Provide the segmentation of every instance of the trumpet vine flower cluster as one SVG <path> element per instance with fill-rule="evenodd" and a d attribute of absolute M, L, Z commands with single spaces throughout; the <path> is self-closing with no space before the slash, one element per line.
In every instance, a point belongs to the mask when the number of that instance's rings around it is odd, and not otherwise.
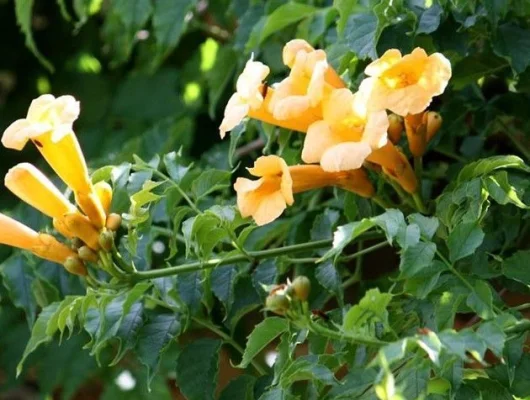
<path fill-rule="evenodd" d="M 69 246 L 48 233 L 39 233 L 6 215 L 0 214 L 0 243 L 29 251 L 42 258 L 64 265 L 69 272 L 83 276 L 87 274 L 86 261 L 97 262 L 105 235 L 118 228 L 120 221 L 120 216 L 110 213 L 112 197 L 112 187 L 104 181 L 93 184 L 90 179 L 85 159 L 72 126 L 79 114 L 79 103 L 71 96 L 63 96 L 56 98 L 50 94 L 40 96 L 31 103 L 26 118 L 15 121 L 4 132 L 1 141 L 6 148 L 22 150 L 28 142 L 32 142 L 50 166 L 73 193 L 77 206 L 72 203 L 41 171 L 31 164 L 25 163 L 18 164 L 9 170 L 5 177 L 5 186 L 14 194 L 23 201 L 52 219 L 54 228 L 66 239 L 71 242 Z"/>
<path fill-rule="evenodd" d="M 294 203 L 293 193 L 329 186 L 337 186 L 368 198 L 374 196 L 375 190 L 364 169 L 368 167 L 381 172 L 412 195 L 419 191 L 417 178 L 405 154 L 395 145 L 400 139 L 403 128 L 403 119 L 411 153 L 416 157 L 422 157 L 427 145 L 441 125 L 441 117 L 436 113 L 426 110 L 434 97 L 443 93 L 451 76 L 451 64 L 440 52 L 429 56 L 422 48 L 416 48 L 412 53 L 403 56 L 397 49 L 389 50 L 379 59 L 368 65 L 365 70 L 367 78 L 362 81 L 357 92 L 352 92 L 329 63 L 325 52 L 314 48 L 304 40 L 296 39 L 285 44 L 282 55 L 284 64 L 290 69 L 289 77 L 271 86 L 264 82 L 271 70 L 265 65 L 250 58 L 237 81 L 236 90 L 228 102 L 220 128 L 221 138 L 247 117 L 305 134 L 301 158 L 307 165 L 287 166 L 284 160 L 276 156 L 261 156 L 249 172 L 259 180 L 238 178 L 235 184 L 239 209 L 243 216 L 252 216 L 258 225 L 266 224 L 279 217 L 286 207 Z"/>

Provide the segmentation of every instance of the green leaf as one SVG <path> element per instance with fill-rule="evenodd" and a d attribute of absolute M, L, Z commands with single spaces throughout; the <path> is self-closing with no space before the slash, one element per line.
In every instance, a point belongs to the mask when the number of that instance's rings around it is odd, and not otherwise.
<path fill-rule="evenodd" d="M 504 205 L 510 203 L 520 208 L 530 208 L 521 200 L 520 195 L 515 187 L 510 184 L 507 171 L 500 171 L 484 178 L 483 181 L 491 197 L 498 203 Z"/>
<path fill-rule="evenodd" d="M 194 195 L 197 200 L 215 191 L 222 190 L 230 185 L 230 181 L 231 175 L 230 171 L 225 171 L 213 169 L 209 169 L 204 172 L 193 182 L 192 187 L 192 191 Z"/>
<path fill-rule="evenodd" d="M 190 165 L 184 167 L 181 163 L 182 159 L 180 153 L 175 152 L 171 152 L 163 155 L 163 162 L 168 174 L 172 180 L 178 184 L 182 183 L 181 182 L 189 171 L 191 167 Z"/>
<path fill-rule="evenodd" d="M 408 216 L 408 220 L 410 223 L 418 225 L 420 229 L 421 234 L 424 239 L 431 240 L 434 235 L 438 229 L 439 225 L 439 220 L 435 217 L 426 217 L 419 213 L 415 213 Z"/>
<path fill-rule="evenodd" d="M 503 351 L 506 339 L 506 335 L 500 326 L 496 322 L 492 321 L 488 321 L 480 324 L 476 332 L 477 336 L 483 340 L 488 348 L 498 357 L 502 357 L 502 351 Z"/>
<path fill-rule="evenodd" d="M 485 235 L 483 231 L 477 223 L 464 223 L 457 225 L 449 235 L 447 242 L 449 250 L 449 257 L 451 262 L 455 262 L 474 253 L 474 252 L 483 242 Z"/>
<path fill-rule="evenodd" d="M 516 169 L 528 172 L 530 172 L 530 167 L 527 166 L 521 158 L 511 155 L 506 156 L 495 156 L 483 159 L 466 165 L 460 172 L 457 178 L 458 183 L 488 174 L 498 169 Z"/>
<path fill-rule="evenodd" d="M 215 118 L 217 105 L 225 89 L 232 80 L 233 75 L 237 67 L 237 63 L 233 60 L 237 58 L 236 52 L 231 47 L 223 46 L 218 50 L 213 68 L 207 73 L 208 87 L 208 112 L 211 118 Z M 236 138 L 241 134 L 241 128 L 238 133 L 233 130 L 230 132 L 231 138 L 235 134 Z M 230 157 L 231 160 L 232 155 Z"/>
<path fill-rule="evenodd" d="M 308 380 L 313 381 L 319 381 L 325 384 L 331 384 L 335 383 L 335 380 L 333 372 L 325 366 L 320 364 L 319 361 L 318 356 L 314 355 L 310 355 L 308 356 L 301 356 L 285 368 L 281 375 L 280 384 L 283 387 L 288 387 L 295 382 Z"/>
<path fill-rule="evenodd" d="M 530 64 L 530 30 L 516 26 L 513 22 L 509 22 L 499 26 L 497 30 L 497 34 L 493 40 L 493 48 L 496 54 L 508 60 L 513 70 L 518 74 L 522 73 Z"/>
<path fill-rule="evenodd" d="M 230 309 L 234 299 L 234 284 L 238 271 L 236 267 L 232 265 L 229 265 L 217 268 L 214 268 L 211 273 L 211 284 L 212 290 L 215 295 L 223 304 L 228 312 Z"/>
<path fill-rule="evenodd" d="M 9 292 L 11 298 L 15 306 L 24 310 L 29 326 L 33 325 L 35 318 L 37 305 L 32 295 L 31 284 L 33 277 L 33 272 L 28 264 L 28 260 L 20 253 L 16 253 L 5 261 L 1 266 L 0 272 L 2 276 L 3 283 Z"/>
<path fill-rule="evenodd" d="M 188 307 L 192 315 L 195 314 L 199 311 L 203 294 L 202 279 L 202 275 L 201 271 L 196 271 L 180 274 L 177 277 L 178 294 L 181 299 Z"/>
<path fill-rule="evenodd" d="M 134 34 L 144 26 L 150 17 L 153 10 L 152 4 L 150 0 L 113 0 L 112 5 L 113 9 L 130 32 Z"/>
<path fill-rule="evenodd" d="M 184 347 L 177 360 L 177 385 L 187 400 L 213 400 L 215 391 L 217 384 L 217 377 L 219 365 L 219 354 L 222 343 L 222 340 L 217 340 L 204 338 L 195 341 Z"/>
<path fill-rule="evenodd" d="M 197 2 L 197 0 L 181 0 L 177 1 L 171 0 L 157 0 L 154 2 L 154 8 L 152 21 L 154 33 L 160 56 L 160 61 L 174 49 L 178 44 L 186 26 L 186 16 L 188 13 Z"/>
<path fill-rule="evenodd" d="M 503 274 L 507 277 L 514 280 L 518 281 L 526 285 L 530 285 L 530 268 L 527 267 L 530 266 L 530 251 L 526 250 L 522 250 L 515 253 L 507 259 L 505 259 L 502 265 Z"/>
<path fill-rule="evenodd" d="M 334 295 L 338 296 L 340 301 L 342 302 L 343 295 L 342 286 L 342 280 L 339 274 L 334 265 L 331 261 L 327 261 L 322 264 L 318 266 L 315 272 L 315 276 L 321 285 L 327 290 Z"/>
<path fill-rule="evenodd" d="M 376 47 L 378 41 L 382 30 L 378 28 L 378 20 L 376 16 L 371 13 L 359 13 L 357 14 L 352 14 L 348 19 L 344 31 L 344 40 L 350 50 L 354 52 L 357 57 L 361 59 L 368 58 L 374 59 L 377 58 Z"/>
<path fill-rule="evenodd" d="M 287 320 L 279 317 L 268 317 L 256 326 L 252 332 L 248 337 L 247 343 L 241 362 L 238 366 L 238 368 L 246 368 L 253 359 L 272 341 L 281 334 L 289 329 L 289 324 Z"/>
<path fill-rule="evenodd" d="M 310 234 L 312 240 L 319 240 L 332 239 L 333 229 L 340 216 L 338 212 L 330 209 L 326 209 L 322 214 L 317 215 L 313 223 Z"/>
<path fill-rule="evenodd" d="M 181 331 L 181 327 L 180 314 L 175 313 L 173 314 L 162 313 L 152 315 L 141 329 L 138 335 L 138 340 L 136 345 L 136 349 L 140 362 L 147 367 L 148 379 L 150 382 L 156 374 L 160 360 L 161 355 L 167 350 L 171 342 Z"/>
<path fill-rule="evenodd" d="M 414 277 L 414 276 L 423 274 L 424 271 L 431 266 L 436 250 L 436 245 L 431 242 L 420 242 L 417 244 L 407 248 L 402 252 L 399 268 L 401 272 L 400 277 L 402 279 Z"/>
<path fill-rule="evenodd" d="M 59 306 L 59 303 L 53 303 L 43 309 L 39 315 L 32 329 L 31 336 L 24 350 L 24 352 L 17 366 L 17 376 L 19 376 L 22 371 L 23 365 L 26 358 L 42 344 L 46 343 L 51 341 L 56 330 L 57 329 L 48 329 L 48 325 L 50 320 L 57 310 Z"/>
<path fill-rule="evenodd" d="M 232 400 L 236 399 L 241 400 L 254 400 L 254 386 L 256 382 L 256 378 L 252 376 L 248 375 L 242 375 L 230 381 L 223 390 L 220 395 L 219 400 Z"/>
<path fill-rule="evenodd" d="M 386 212 L 380 215 L 373 218 L 372 221 L 382 229 L 385 233 L 387 239 L 390 244 L 392 244 L 395 237 L 402 231 L 406 229 L 406 224 L 405 219 L 402 212 L 398 210 L 394 209 L 387 209 Z"/>
<path fill-rule="evenodd" d="M 33 16 L 32 12 L 34 1 L 32 0 L 15 0 L 15 12 L 17 23 L 25 37 L 25 43 L 27 47 L 45 68 L 50 72 L 54 73 L 54 67 L 38 50 L 33 37 L 32 30 L 32 22 Z"/>
<path fill-rule="evenodd" d="M 433 32 L 437 30 L 440 24 L 443 13 L 443 9 L 438 3 L 434 3 L 421 14 L 416 31 L 416 34 L 428 34 Z"/>
<path fill-rule="evenodd" d="M 466 304 L 478 315 L 481 319 L 486 320 L 490 319 L 494 317 L 493 306 L 492 302 L 493 297 L 491 289 L 489 285 L 486 282 L 478 280 L 474 285 L 474 291 L 469 294 Z"/>
<path fill-rule="evenodd" d="M 349 17 L 356 8 L 357 8 L 358 0 L 334 0 L 333 5 L 339 13 L 339 17 L 337 21 L 337 30 L 340 36 L 342 34 L 346 26 Z"/>
<path fill-rule="evenodd" d="M 287 3 L 282 5 L 275 9 L 271 14 L 267 16 L 260 38 L 260 43 L 266 40 L 266 38 L 288 26 L 310 16 L 320 9 L 306 4 L 291 2 Z"/>
<path fill-rule="evenodd" d="M 80 29 L 87 21 L 89 17 L 96 14 L 100 11 L 103 1 L 104 0 L 73 0 L 73 6 L 74 10 L 79 20 L 76 24 L 76 29 Z"/>
<path fill-rule="evenodd" d="M 338 257 L 342 252 L 347 245 L 356 238 L 363 233 L 372 228 L 376 224 L 370 219 L 364 219 L 357 222 L 353 222 L 345 225 L 339 226 L 334 233 L 332 249 L 331 249 L 322 257 L 322 261 L 326 260 L 333 257 Z"/>
<path fill-rule="evenodd" d="M 456 63 L 453 68 L 451 81 L 450 82 L 454 89 L 460 90 L 469 84 L 476 83 L 480 78 L 490 76 L 508 67 L 508 63 L 503 59 L 492 54 L 475 54 L 464 58 Z"/>
<path fill-rule="evenodd" d="M 496 28 L 499 20 L 504 18 L 508 11 L 509 7 L 509 3 L 503 0 L 484 0 L 484 7 L 486 11 L 488 17 L 491 22 L 494 29 Z"/>
<path fill-rule="evenodd" d="M 143 326 L 144 320 L 143 312 L 144 312 L 143 302 L 139 301 L 131 305 L 131 306 L 127 312 L 123 314 L 119 327 L 114 337 L 120 342 L 115 357 L 111 364 L 112 365 L 116 365 L 123 357 L 127 351 L 134 348 L 138 340 L 138 335 L 141 328 Z"/>
<path fill-rule="evenodd" d="M 389 293 L 381 293 L 378 288 L 368 290 L 358 304 L 350 308 L 344 317 L 343 329 L 348 332 L 363 331 L 363 326 L 371 322 L 381 322 L 384 326 L 388 326 L 388 314 L 387 307 L 392 299 L 392 295 Z"/>

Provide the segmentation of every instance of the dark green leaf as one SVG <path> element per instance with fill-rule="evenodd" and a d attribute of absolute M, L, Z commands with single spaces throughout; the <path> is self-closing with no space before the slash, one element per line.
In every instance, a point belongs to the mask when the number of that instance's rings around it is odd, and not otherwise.
<path fill-rule="evenodd" d="M 449 235 L 447 243 L 449 250 L 449 257 L 452 263 L 474 253 L 477 248 L 482 244 L 485 234 L 478 224 L 474 223 L 463 223 L 456 226 L 454 230 Z"/>
<path fill-rule="evenodd" d="M 474 291 L 470 293 L 467 299 L 467 304 L 480 318 L 485 320 L 490 319 L 494 317 L 492 301 L 493 297 L 490 286 L 486 282 L 482 281 L 477 281 L 474 286 Z"/>
<path fill-rule="evenodd" d="M 377 58 L 376 47 L 381 32 L 378 28 L 378 20 L 376 16 L 370 13 L 361 13 L 357 14 L 353 14 L 349 17 L 344 30 L 344 39 L 349 49 L 355 53 L 357 57 L 363 59 L 368 57 L 373 59 Z"/>
<path fill-rule="evenodd" d="M 503 274 L 509 278 L 520 282 L 526 285 L 530 285 L 530 268 L 527 267 L 530 266 L 530 251 L 523 250 L 517 252 L 503 262 L 502 269 L 503 267 Z"/>
<path fill-rule="evenodd" d="M 267 17 L 265 24 L 261 33 L 260 42 L 264 42 L 267 37 L 280 30 L 303 19 L 308 17 L 317 11 L 319 9 L 312 6 L 300 3 L 296 3 L 290 1 L 277 8 L 269 15 Z"/>
<path fill-rule="evenodd" d="M 24 310 L 29 325 L 33 325 L 35 318 L 37 305 L 35 300 L 32 295 L 31 284 L 33 277 L 33 272 L 28 264 L 28 260 L 20 253 L 16 253 L 16 254 L 7 259 L 1 266 L 0 272 L 2 276 L 4 285 L 8 290 L 15 306 Z"/>
<path fill-rule="evenodd" d="M 195 271 L 181 274 L 180 273 L 177 277 L 178 294 L 182 301 L 188 306 L 191 313 L 195 314 L 199 311 L 203 294 L 202 279 L 202 275 L 201 271 Z"/>
<path fill-rule="evenodd" d="M 219 352 L 222 344 L 222 340 L 206 339 L 197 340 L 184 347 L 177 360 L 177 384 L 184 396 L 189 400 L 205 400 L 214 399 L 214 394 L 217 384 L 217 377 L 219 365 Z"/>
<path fill-rule="evenodd" d="M 428 34 L 433 32 L 437 30 L 440 24 L 443 13 L 443 9 L 438 3 L 434 3 L 421 14 L 416 32 L 416 34 Z"/>
<path fill-rule="evenodd" d="M 242 375 L 230 381 L 220 394 L 219 400 L 233 400 L 237 399 L 244 400 L 254 400 L 254 386 L 256 381 L 255 377 L 247 375 Z"/>
<path fill-rule="evenodd" d="M 240 368 L 246 368 L 253 359 L 272 341 L 281 334 L 288 330 L 289 324 L 286 319 L 277 317 L 269 317 L 256 326 L 252 332 L 248 337 L 247 344 L 241 362 L 238 366 Z"/>
<path fill-rule="evenodd" d="M 530 30 L 517 26 L 512 22 L 511 22 L 498 26 L 497 34 L 493 42 L 493 47 L 496 54 L 507 59 L 516 73 L 522 73 L 530 64 Z"/>
<path fill-rule="evenodd" d="M 192 188 L 193 193 L 196 199 L 199 199 L 215 191 L 223 189 L 229 186 L 230 182 L 231 173 L 228 171 L 217 170 L 213 169 L 209 169 L 201 174 L 193 183 Z"/>
<path fill-rule="evenodd" d="M 431 242 L 420 242 L 417 244 L 407 248 L 402 253 L 399 267 L 401 272 L 400 277 L 403 278 L 410 278 L 423 273 L 423 271 L 431 266 L 436 250 L 436 245 Z"/>

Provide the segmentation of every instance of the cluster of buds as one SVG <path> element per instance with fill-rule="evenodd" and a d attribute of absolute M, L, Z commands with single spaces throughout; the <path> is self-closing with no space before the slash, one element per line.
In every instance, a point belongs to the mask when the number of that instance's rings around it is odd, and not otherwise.
<path fill-rule="evenodd" d="M 247 117 L 306 134 L 300 158 L 307 164 L 288 167 L 284 160 L 274 156 L 260 157 L 250 171 L 259 180 L 237 179 L 235 186 L 238 197 L 238 205 L 243 216 L 252 216 L 258 225 L 266 224 L 279 217 L 285 208 L 294 202 L 293 193 L 328 186 L 337 186 L 368 198 L 374 196 L 375 190 L 362 168 L 367 166 L 374 167 L 396 182 L 407 192 L 414 195 L 418 190 L 418 182 L 407 157 L 394 145 L 402 134 L 404 117 L 410 147 L 414 156 L 423 151 L 442 121 L 436 113 L 424 112 L 434 97 L 443 93 L 451 76 L 451 64 L 440 52 L 429 55 L 419 47 L 403 57 L 398 50 L 392 49 L 366 67 L 367 78 L 363 80 L 357 92 L 350 91 L 335 70 L 329 65 L 325 51 L 314 49 L 307 41 L 296 39 L 287 43 L 283 50 L 283 62 L 290 70 L 289 76 L 280 82 L 270 86 L 264 82 L 270 71 L 263 63 L 250 59 L 237 81 L 236 90 L 228 102 L 220 128 L 221 138 Z M 420 121 L 425 114 L 425 122 L 419 125 L 416 121 L 418 114 Z M 387 110 L 393 113 L 388 116 Z"/>
<path fill-rule="evenodd" d="M 63 96 L 56 98 L 51 95 L 42 95 L 31 103 L 26 118 L 17 120 L 6 129 L 2 137 L 2 143 L 5 147 L 16 150 L 22 150 L 29 140 L 33 143 L 50 166 L 73 193 L 76 205 L 69 201 L 48 178 L 34 166 L 28 163 L 21 163 L 10 169 L 5 177 L 5 186 L 20 199 L 52 219 L 54 228 L 70 243 L 70 247 L 49 234 L 36 232 L 19 222 L 0 213 L 0 243 L 27 250 L 44 259 L 61 264 L 71 273 L 83 276 L 87 274 L 85 262 L 98 263 L 102 252 L 112 251 L 114 244 L 114 232 L 121 226 L 121 216 L 110 212 L 113 192 L 110 185 L 103 181 L 93 184 L 90 179 L 85 159 L 72 126 L 79 114 L 79 103 L 71 96 Z"/>
<path fill-rule="evenodd" d="M 305 309 L 304 305 L 306 303 L 310 293 L 311 284 L 309 279 L 304 276 L 297 276 L 291 283 L 288 279 L 286 284 L 275 285 L 270 287 L 266 287 L 269 293 L 265 303 L 266 309 L 277 314 L 292 317 L 294 320 L 298 314 Z"/>

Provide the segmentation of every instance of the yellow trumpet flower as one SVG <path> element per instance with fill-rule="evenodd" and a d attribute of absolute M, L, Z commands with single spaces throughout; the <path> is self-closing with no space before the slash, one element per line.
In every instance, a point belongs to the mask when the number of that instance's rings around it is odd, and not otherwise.
<path fill-rule="evenodd" d="M 103 208 L 94 192 L 94 190 L 88 175 L 88 171 L 84 157 L 76 137 L 72 130 L 72 125 L 79 113 L 79 103 L 71 96 L 63 96 L 56 98 L 51 95 L 43 95 L 31 102 L 26 119 L 18 119 L 8 127 L 2 137 L 2 142 L 5 147 L 21 151 L 28 141 L 32 141 L 49 164 L 57 174 L 72 190 L 81 209 L 98 228 L 104 227 L 105 217 Z"/>
<path fill-rule="evenodd" d="M 110 209 L 112 201 L 113 192 L 112 191 L 112 187 L 106 181 L 101 181 L 94 184 L 94 189 L 106 215 L 110 214 Z"/>
<path fill-rule="evenodd" d="M 319 163 L 325 171 L 334 172 L 350 170 L 360 168 L 368 155 L 373 151 L 387 144 L 387 131 L 389 122 L 385 111 L 368 112 L 366 108 L 366 101 L 363 92 L 353 93 L 346 88 L 333 90 L 329 97 L 323 102 L 323 119 L 314 123 L 309 127 L 304 143 L 302 154 L 303 161 L 307 163 Z"/>
<path fill-rule="evenodd" d="M 4 181 L 7 188 L 23 201 L 44 214 L 52 218 L 61 217 L 62 215 L 76 211 L 76 207 L 67 200 L 62 194 L 44 174 L 34 166 L 28 163 L 21 163 L 10 169 L 6 175 Z"/>
<path fill-rule="evenodd" d="M 403 153 L 401 152 L 389 141 L 386 145 L 377 150 L 374 151 L 367 157 L 367 161 L 380 165 L 384 173 L 392 179 L 398 182 L 402 188 L 409 193 L 416 193 L 418 186 L 416 176 L 409 162 Z"/>
<path fill-rule="evenodd" d="M 269 111 L 279 120 L 298 118 L 305 114 L 310 114 L 320 117 L 321 113 L 320 105 L 324 99 L 333 89 L 346 87 L 344 83 L 333 69 L 328 65 L 326 53 L 322 50 L 315 50 L 305 41 L 298 39 L 286 43 L 283 52 L 283 62 L 291 68 L 290 75 L 274 87 L 275 91 L 269 105 Z"/>
<path fill-rule="evenodd" d="M 245 68 L 237 80 L 236 91 L 229 100 L 225 108 L 224 117 L 219 129 L 221 138 L 234 128 L 247 116 L 264 122 L 288 129 L 302 132 L 306 132 L 309 125 L 317 119 L 313 116 L 307 115 L 299 118 L 287 120 L 279 120 L 275 118 L 269 110 L 271 99 L 275 91 L 263 83 L 263 81 L 269 73 L 269 68 L 260 62 L 256 62 L 251 59 L 246 64 Z"/>
<path fill-rule="evenodd" d="M 365 73 L 370 77 L 362 81 L 359 90 L 370 92 L 368 108 L 372 110 L 388 109 L 397 114 L 403 116 L 410 114 L 417 114 L 425 110 L 431 102 L 433 97 L 441 94 L 445 89 L 451 76 L 451 65 L 448 59 L 441 53 L 434 53 L 429 56 L 422 48 L 416 48 L 410 54 L 402 56 L 399 50 L 393 49 L 386 51 L 381 58 L 366 66 Z"/>
<path fill-rule="evenodd" d="M 330 173 L 315 165 L 298 165 L 289 167 L 282 158 L 273 155 L 260 157 L 256 160 L 253 168 L 249 168 L 249 173 L 260 178 L 256 181 L 244 178 L 238 178 L 234 185 L 237 195 L 237 203 L 242 217 L 252 216 L 257 225 L 263 225 L 271 222 L 280 216 L 286 207 L 294 203 L 293 194 L 328 186 L 337 186 L 356 193 L 364 197 L 371 197 L 374 193 L 374 188 L 363 170 L 359 170 L 335 173 Z"/>
<path fill-rule="evenodd" d="M 78 257 L 70 248 L 56 240 L 53 236 L 35 231 L 23 224 L 3 214 L 0 214 L 0 243 L 32 252 L 39 257 L 47 260 L 61 264 L 65 263 L 69 257 Z M 80 269 L 74 272 L 81 275 L 86 275 L 86 270 Z"/>

